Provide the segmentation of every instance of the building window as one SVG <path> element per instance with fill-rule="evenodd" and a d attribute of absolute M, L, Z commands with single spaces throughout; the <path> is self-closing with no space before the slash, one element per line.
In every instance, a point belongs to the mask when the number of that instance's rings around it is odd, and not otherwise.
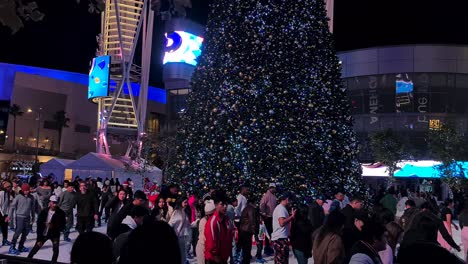
<path fill-rule="evenodd" d="M 88 135 L 91 131 L 91 130 L 90 126 L 77 124 L 75 126 L 75 132 L 82 133 L 88 133 Z"/>
<path fill-rule="evenodd" d="M 161 126 L 161 117 L 159 114 L 155 113 L 151 113 L 147 124 L 147 130 L 148 134 L 152 134 L 153 135 L 159 132 L 160 132 Z"/>
<path fill-rule="evenodd" d="M 429 129 L 432 130 L 440 130 L 442 125 L 440 120 L 438 119 L 430 119 L 429 122 Z"/>

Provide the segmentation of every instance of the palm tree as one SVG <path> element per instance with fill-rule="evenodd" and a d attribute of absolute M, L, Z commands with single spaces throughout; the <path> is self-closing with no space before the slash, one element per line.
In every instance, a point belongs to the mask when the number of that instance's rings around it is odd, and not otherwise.
<path fill-rule="evenodd" d="M 57 111 L 54 115 L 53 118 L 56 124 L 58 132 L 58 138 L 59 136 L 58 143 L 58 148 L 60 152 L 61 143 L 62 131 L 64 127 L 69 127 L 67 123 L 71 120 L 67 117 L 66 116 L 66 112 L 62 110 L 61 111 Z"/>
<path fill-rule="evenodd" d="M 21 107 L 19 105 L 15 104 L 14 104 L 10 107 L 9 112 L 9 114 L 13 116 L 13 123 L 14 121 L 13 128 L 13 150 L 16 151 L 16 120 L 17 116 L 22 116 L 24 113 L 25 112 L 21 111 Z"/>

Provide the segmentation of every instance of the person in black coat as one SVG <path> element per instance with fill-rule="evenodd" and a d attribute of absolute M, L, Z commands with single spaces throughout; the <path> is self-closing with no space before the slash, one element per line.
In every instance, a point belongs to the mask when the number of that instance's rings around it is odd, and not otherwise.
<path fill-rule="evenodd" d="M 400 247 L 401 250 L 419 241 L 424 241 L 432 243 L 437 243 L 437 232 L 440 232 L 445 241 L 452 247 L 459 252 L 461 249 L 449 234 L 442 221 L 438 216 L 433 214 L 430 210 L 431 206 L 429 203 L 426 202 L 421 205 L 421 212 L 415 215 L 411 223 L 409 229 L 405 233 L 402 241 Z"/>
<path fill-rule="evenodd" d="M 322 207 L 326 200 L 324 196 L 318 195 L 314 203 L 313 201 L 308 208 L 308 219 L 312 226 L 312 233 L 324 224 L 325 216 L 324 210 L 323 207 Z"/>
<path fill-rule="evenodd" d="M 344 228 L 353 228 L 354 224 L 354 220 L 355 212 L 361 210 L 362 206 L 362 201 L 360 198 L 354 197 L 355 198 L 351 199 L 349 204 L 344 207 L 341 211 L 345 217 L 345 224 Z"/>
<path fill-rule="evenodd" d="M 134 195 L 133 201 L 129 203 L 120 209 L 115 216 L 111 217 L 109 220 L 107 228 L 107 235 L 113 240 L 117 237 L 119 230 L 120 225 L 125 218 L 130 214 L 134 206 L 147 206 L 147 198 L 145 194 L 140 190 L 137 190 Z"/>
<path fill-rule="evenodd" d="M 308 218 L 308 207 L 305 205 L 300 205 L 297 210 L 293 221 L 291 227 L 291 235 L 290 239 L 294 254 L 297 260 L 297 264 L 307 264 L 310 257 L 312 257 L 312 235 L 313 227 Z"/>
<path fill-rule="evenodd" d="M 39 215 L 37 221 L 37 239 L 35 244 L 33 248 L 29 253 L 28 258 L 32 258 L 39 250 L 43 246 L 46 241 L 50 239 L 52 243 L 53 250 L 53 254 L 52 258 L 51 263 L 57 263 L 59 252 L 59 245 L 61 232 L 65 229 L 66 221 L 65 212 L 63 211 L 57 206 L 58 202 L 58 198 L 54 195 L 49 198 L 49 207 L 42 210 Z"/>

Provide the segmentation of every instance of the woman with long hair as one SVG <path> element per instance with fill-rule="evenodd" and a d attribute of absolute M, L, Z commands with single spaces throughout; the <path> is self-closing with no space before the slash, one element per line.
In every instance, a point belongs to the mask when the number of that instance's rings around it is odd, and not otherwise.
<path fill-rule="evenodd" d="M 313 246 L 312 255 L 314 260 L 314 264 L 336 264 L 343 263 L 345 256 L 345 251 L 341 233 L 344 226 L 345 221 L 345 217 L 341 212 L 337 211 L 332 211 L 326 220 L 324 225 L 314 232 L 313 237 Z"/>
<path fill-rule="evenodd" d="M 110 209 L 110 217 L 114 216 L 119 210 L 127 204 L 127 198 L 126 200 L 127 195 L 125 191 L 124 190 L 120 190 L 117 195 L 110 199 L 105 206 L 105 209 Z"/>
<path fill-rule="evenodd" d="M 47 208 L 49 203 L 49 199 L 52 194 L 52 190 L 53 191 L 49 181 L 50 180 L 44 179 L 42 182 L 41 186 L 40 186 L 36 188 L 36 192 L 39 198 L 39 203 L 42 209 L 45 208 Z"/>
<path fill-rule="evenodd" d="M 458 230 L 458 226 L 457 225 L 453 223 L 453 213 L 452 211 L 454 204 L 452 199 L 447 199 L 445 202 L 444 207 L 441 211 L 440 215 L 445 227 L 450 235 L 452 236 L 452 225 L 454 226 L 456 230 Z M 451 250 L 451 246 L 447 243 L 440 233 L 439 231 L 437 240 L 441 246 L 445 248 L 450 251 Z"/>
<path fill-rule="evenodd" d="M 181 264 L 185 264 L 187 255 L 186 246 L 190 230 L 190 224 L 189 217 L 185 211 L 185 207 L 187 206 L 187 197 L 180 197 L 175 204 L 174 211 L 172 214 L 168 223 L 174 230 L 178 238 L 181 256 Z"/>
<path fill-rule="evenodd" d="M 308 260 L 311 256 L 312 246 L 312 235 L 311 237 L 313 227 L 307 216 L 308 216 L 308 206 L 303 204 L 298 207 L 293 220 L 291 227 L 291 235 L 290 240 L 293 250 L 294 255 L 296 258 L 298 264 L 307 264 Z"/>
<path fill-rule="evenodd" d="M 168 222 L 170 219 L 169 209 L 167 204 L 164 198 L 162 197 L 160 197 L 156 200 L 158 201 L 154 208 L 152 210 L 151 215 L 151 219 L 158 221 L 161 221 Z"/>

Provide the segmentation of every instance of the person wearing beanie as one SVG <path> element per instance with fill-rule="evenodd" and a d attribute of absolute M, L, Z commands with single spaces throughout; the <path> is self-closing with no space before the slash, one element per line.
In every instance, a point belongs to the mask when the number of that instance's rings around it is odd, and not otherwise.
<path fill-rule="evenodd" d="M 61 210 L 58 206 L 58 196 L 52 195 L 49 200 L 48 208 L 44 208 L 40 213 L 37 220 L 37 239 L 35 244 L 28 256 L 28 258 L 32 258 L 41 248 L 47 240 L 51 239 L 53 250 L 53 254 L 51 262 L 52 264 L 57 263 L 59 252 L 60 234 L 65 228 L 66 223 L 66 219 L 65 212 Z"/>
<path fill-rule="evenodd" d="M 215 211 L 215 205 L 213 200 L 207 200 L 205 201 L 204 210 L 205 216 L 200 219 L 199 226 L 199 235 L 196 250 L 197 263 L 200 264 L 205 264 L 205 258 L 204 254 L 205 244 L 205 239 L 204 232 L 207 221 L 213 214 Z"/>
<path fill-rule="evenodd" d="M 18 255 L 22 252 L 29 252 L 29 248 L 23 247 L 30 229 L 30 225 L 34 219 L 35 214 L 39 209 L 39 205 L 37 201 L 30 193 L 30 187 L 28 183 L 23 183 L 20 194 L 15 197 L 11 205 L 9 215 L 13 215 L 15 212 L 16 222 L 16 226 L 14 235 L 11 244 L 8 254 Z M 21 237 L 18 249 L 16 249 L 16 244 L 18 239 L 21 234 Z"/>

